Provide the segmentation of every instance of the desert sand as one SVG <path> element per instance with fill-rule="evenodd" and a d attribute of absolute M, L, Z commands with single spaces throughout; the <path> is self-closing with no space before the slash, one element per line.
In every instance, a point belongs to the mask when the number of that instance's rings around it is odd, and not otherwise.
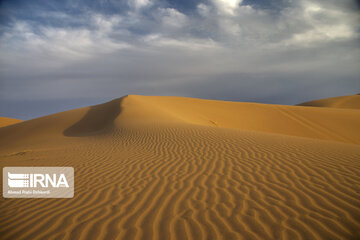
<path fill-rule="evenodd" d="M 22 120 L 15 119 L 4 117 L 0 117 L 0 127 L 3 127 L 11 125 L 17 123 L 22 122 Z"/>
<path fill-rule="evenodd" d="M 129 95 L 104 104 L 62 112 L 0 128 L 0 166 L 70 166 L 75 168 L 75 196 L 71 199 L 0 199 L 0 239 L 192 239 L 196 240 L 205 239 L 360 239 L 360 110 L 354 108 L 320 107 L 277 105 L 206 100 L 178 97 L 156 97 Z M 352 100 L 351 106 L 359 106 L 360 101 L 358 96 Z M 342 105 L 332 99 L 330 106 Z"/>
<path fill-rule="evenodd" d="M 358 109 L 360 109 L 360 94 L 356 95 L 352 95 L 336 97 L 311 101 L 300 104 L 298 105 L 301 106 L 305 106 L 324 107 L 343 108 Z"/>

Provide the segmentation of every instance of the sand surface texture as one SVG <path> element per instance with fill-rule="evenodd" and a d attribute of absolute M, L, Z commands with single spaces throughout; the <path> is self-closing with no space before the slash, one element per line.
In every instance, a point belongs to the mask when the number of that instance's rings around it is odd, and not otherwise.
<path fill-rule="evenodd" d="M 151 97 L 131 95 L 103 104 L 59 113 L 0 128 L 0 166 L 72 166 L 75 170 L 75 197 L 71 199 L 0 199 L 0 239 L 180 239 L 227 239 L 360 239 L 360 109 L 323 108 L 215 101 L 176 97 Z"/>

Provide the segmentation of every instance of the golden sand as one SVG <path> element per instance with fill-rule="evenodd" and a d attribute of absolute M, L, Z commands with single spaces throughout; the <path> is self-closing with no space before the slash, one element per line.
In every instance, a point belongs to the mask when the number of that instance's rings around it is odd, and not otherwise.
<path fill-rule="evenodd" d="M 131 95 L 103 104 L 59 113 L 0 128 L 0 166 L 70 166 L 75 168 L 75 197 L 71 199 L 1 199 L 0 234 L 2 239 L 191 239 L 197 240 L 204 239 L 355 239 L 360 237 L 360 110 L 354 109 L 304 107 L 205 100 L 177 97 L 152 97 Z"/>
<path fill-rule="evenodd" d="M 341 108 L 360 109 L 360 95 L 351 95 L 347 96 L 343 96 L 330 98 L 317 100 L 306 102 L 298 105 L 305 106 L 324 107 Z"/>
<path fill-rule="evenodd" d="M 3 127 L 11 125 L 17 123 L 22 122 L 22 120 L 15 119 L 3 117 L 0 117 L 0 127 Z"/>

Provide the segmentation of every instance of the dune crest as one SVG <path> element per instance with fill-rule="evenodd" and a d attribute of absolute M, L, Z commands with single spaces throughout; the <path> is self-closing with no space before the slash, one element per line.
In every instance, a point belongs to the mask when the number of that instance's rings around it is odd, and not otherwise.
<path fill-rule="evenodd" d="M 71 199 L 1 199 L 0 234 L 2 239 L 193 239 L 224 239 L 228 240 L 255 239 L 354 239 L 360 238 L 360 180 L 359 111 L 351 109 L 321 108 L 216 101 L 177 97 L 154 97 L 130 95 L 103 104 L 59 113 L 0 128 L 0 166 L 70 166 L 75 168 L 75 196 Z"/>
<path fill-rule="evenodd" d="M 303 106 L 324 107 L 338 108 L 353 109 L 360 109 L 360 95 L 350 95 L 346 96 L 342 96 L 317 100 L 315 100 L 298 104 L 299 106 Z"/>
<path fill-rule="evenodd" d="M 129 95 L 103 104 L 62 112 L 23 122 L 23 123 L 0 130 L 0 134 L 6 135 L 8 140 L 25 142 L 28 135 L 31 142 L 36 138 L 70 136 L 82 136 L 104 134 L 112 128 L 122 128 L 132 126 L 138 127 L 144 125 L 191 124 L 195 125 L 222 128 L 228 128 L 310 138 L 348 143 L 360 144 L 360 135 L 356 133 L 360 131 L 360 112 L 352 109 L 318 108 L 239 102 L 231 102 L 179 97 L 166 97 Z"/>
<path fill-rule="evenodd" d="M 21 122 L 23 121 L 21 120 L 10 118 L 4 117 L 0 117 L 0 128 L 3 127 L 7 126 Z"/>
<path fill-rule="evenodd" d="M 360 132 L 360 112 L 354 110 L 340 111 L 337 109 L 316 109 L 294 106 L 277 105 L 252 103 L 219 101 L 180 97 L 166 97 L 148 96 L 130 95 L 124 99 L 122 106 L 123 110 L 123 114 L 118 117 L 117 121 L 125 123 L 128 122 L 160 122 L 192 124 L 212 127 L 229 128 L 279 134 L 328 140 L 360 144 L 360 135 L 355 132 Z"/>
<path fill-rule="evenodd" d="M 123 98 L 119 98 L 106 103 L 89 107 L 88 111 L 81 119 L 71 126 L 64 130 L 63 134 L 66 136 L 82 136 L 98 134 L 111 129 L 112 125 L 114 121 L 121 112 L 121 103 Z"/>

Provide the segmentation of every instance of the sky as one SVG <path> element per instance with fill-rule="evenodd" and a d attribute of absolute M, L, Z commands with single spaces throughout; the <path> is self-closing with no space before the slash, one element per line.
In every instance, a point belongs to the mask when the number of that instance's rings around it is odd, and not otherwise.
<path fill-rule="evenodd" d="M 203 0 L 199 1 L 181 0 L 64 0 L 60 1 L 50 0 L 0 0 L 0 116 L 16 118 L 25 120 L 65 110 L 102 103 L 129 94 L 179 96 L 232 101 L 245 101 L 278 104 L 295 104 L 309 100 L 360 93 L 360 4 L 358 0 Z"/>

